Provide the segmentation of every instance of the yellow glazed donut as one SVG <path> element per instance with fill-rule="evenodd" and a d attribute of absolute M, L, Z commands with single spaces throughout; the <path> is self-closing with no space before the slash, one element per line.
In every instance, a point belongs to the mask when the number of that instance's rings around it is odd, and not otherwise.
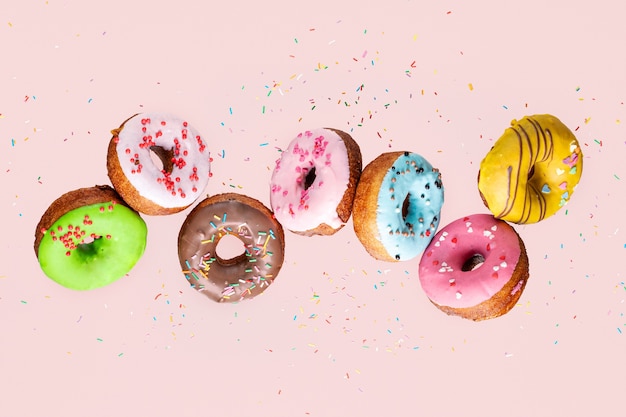
<path fill-rule="evenodd" d="M 582 151 L 574 134 L 557 118 L 548 114 L 525 116 L 520 121 L 514 120 L 481 162 L 478 177 L 478 187 L 482 200 L 496 218 L 519 224 L 536 223 L 554 214 L 567 203 L 580 179 L 582 172 Z"/>

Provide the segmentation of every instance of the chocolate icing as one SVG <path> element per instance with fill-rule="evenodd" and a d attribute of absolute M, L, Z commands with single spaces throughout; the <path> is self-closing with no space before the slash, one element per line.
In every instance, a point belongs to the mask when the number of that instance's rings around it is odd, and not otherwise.
<path fill-rule="evenodd" d="M 201 202 L 190 212 L 179 233 L 178 244 L 179 260 L 185 276 L 192 287 L 216 302 L 233 302 L 251 298 L 263 292 L 275 279 L 282 265 L 284 258 L 284 233 L 282 227 L 273 217 L 272 212 L 259 201 L 241 194 L 227 193 L 210 197 Z M 245 253 L 230 259 L 223 259 L 217 255 L 216 248 L 221 238 L 227 234 L 241 239 L 245 247 Z"/>

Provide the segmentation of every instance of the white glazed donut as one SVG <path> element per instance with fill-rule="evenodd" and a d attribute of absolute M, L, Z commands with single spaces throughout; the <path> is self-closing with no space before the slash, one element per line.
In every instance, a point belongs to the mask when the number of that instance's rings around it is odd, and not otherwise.
<path fill-rule="evenodd" d="M 151 113 L 134 115 L 123 123 L 119 128 L 112 131 L 113 136 L 110 142 L 107 161 L 108 174 L 114 187 L 126 202 L 137 211 L 152 215 L 169 214 L 181 211 L 191 205 L 199 197 L 206 187 L 210 176 L 210 154 L 204 140 L 197 131 L 184 120 L 168 114 Z M 161 167 L 155 160 L 161 160 Z"/>

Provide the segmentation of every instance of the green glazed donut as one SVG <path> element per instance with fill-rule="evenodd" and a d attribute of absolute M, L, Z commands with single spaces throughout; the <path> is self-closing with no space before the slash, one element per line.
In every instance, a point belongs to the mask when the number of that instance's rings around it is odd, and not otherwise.
<path fill-rule="evenodd" d="M 102 287 L 115 281 L 130 271 L 142 255 L 145 249 L 147 236 L 147 228 L 143 219 L 123 201 L 113 188 L 105 185 L 79 189 L 66 193 L 53 202 L 44 214 L 36 228 L 34 248 L 43 272 L 50 278 L 65 287 L 76 290 L 87 290 Z"/>

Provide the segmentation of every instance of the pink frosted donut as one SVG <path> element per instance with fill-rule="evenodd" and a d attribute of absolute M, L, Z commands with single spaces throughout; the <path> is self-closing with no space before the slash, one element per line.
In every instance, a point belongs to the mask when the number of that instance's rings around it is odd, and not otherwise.
<path fill-rule="evenodd" d="M 440 309 L 450 315 L 455 315 L 476 321 L 498 317 L 509 311 L 518 302 L 529 275 L 528 259 L 523 242 L 515 230 L 507 223 L 489 214 L 474 214 L 454 221 L 439 231 L 424 252 L 419 265 L 419 279 L 422 287 L 430 301 Z"/>
<path fill-rule="evenodd" d="M 287 229 L 295 233 L 308 236 L 315 235 L 331 235 L 343 227 L 350 217 L 357 184 L 361 173 L 362 163 L 360 148 L 350 135 L 339 130 L 327 128 L 321 128 L 301 133 L 292 141 L 276 163 L 270 182 L 270 203 L 276 219 Z"/>

